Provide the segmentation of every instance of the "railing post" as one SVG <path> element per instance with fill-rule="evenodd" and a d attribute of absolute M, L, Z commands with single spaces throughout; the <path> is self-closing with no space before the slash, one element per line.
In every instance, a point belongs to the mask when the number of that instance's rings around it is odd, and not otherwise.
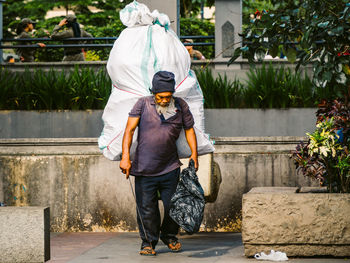
<path fill-rule="evenodd" d="M 176 30 L 177 28 L 176 32 L 179 37 L 181 35 L 180 30 L 180 15 L 181 17 L 180 12 L 180 0 L 177 0 L 177 17 L 176 26 L 177 26 Z"/>
<path fill-rule="evenodd" d="M 3 5 L 2 3 L 6 1 L 4 0 L 0 0 L 0 41 L 3 41 L 2 40 L 3 36 Z M 3 51 L 0 47 L 0 63 L 4 62 L 3 61 Z M 3 42 L 0 42 L 0 45 L 1 43 Z"/>
<path fill-rule="evenodd" d="M 215 51 L 216 61 L 227 62 L 232 56 L 235 48 L 241 46 L 241 37 L 237 34 L 242 32 L 242 0 L 215 0 Z"/>

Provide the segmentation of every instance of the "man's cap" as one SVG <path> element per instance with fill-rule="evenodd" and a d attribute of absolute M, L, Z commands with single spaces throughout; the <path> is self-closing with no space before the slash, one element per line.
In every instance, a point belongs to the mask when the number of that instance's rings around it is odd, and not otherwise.
<path fill-rule="evenodd" d="M 185 39 L 184 42 L 193 43 L 193 40 L 191 39 Z"/>
<path fill-rule="evenodd" d="M 164 71 L 159 71 L 153 76 L 152 85 L 152 93 L 154 94 L 164 92 L 170 92 L 174 93 L 175 91 L 175 76 L 172 72 Z"/>
<path fill-rule="evenodd" d="M 35 24 L 38 23 L 34 21 L 29 18 L 23 18 L 20 23 L 24 25 L 25 24 Z"/>
<path fill-rule="evenodd" d="M 76 21 L 76 19 L 77 19 L 75 15 L 71 14 L 69 14 L 66 16 L 66 20 L 71 23 Z"/>

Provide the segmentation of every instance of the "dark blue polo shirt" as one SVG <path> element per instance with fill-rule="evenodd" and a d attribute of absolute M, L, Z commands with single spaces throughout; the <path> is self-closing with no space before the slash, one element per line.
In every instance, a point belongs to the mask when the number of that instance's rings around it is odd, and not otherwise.
<path fill-rule="evenodd" d="M 140 176 L 156 176 L 165 174 L 181 166 L 178 156 L 176 142 L 182 129 L 188 129 L 192 128 L 194 124 L 194 120 L 188 105 L 183 99 L 174 97 L 177 110 L 175 115 L 165 120 L 157 113 L 153 96 L 143 97 L 138 100 L 129 114 L 130 117 L 140 117 L 138 128 L 138 135 L 137 139 L 138 143 L 131 169 L 131 175 Z"/>

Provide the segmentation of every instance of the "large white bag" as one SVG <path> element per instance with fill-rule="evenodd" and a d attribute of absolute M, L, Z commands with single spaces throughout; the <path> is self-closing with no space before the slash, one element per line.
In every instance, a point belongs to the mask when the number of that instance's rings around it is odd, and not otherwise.
<path fill-rule="evenodd" d="M 156 10 L 151 13 L 146 5 L 134 1 L 125 7 L 120 13 L 120 19 L 127 28 L 122 31 L 111 50 L 107 64 L 107 70 L 112 82 L 112 91 L 102 117 L 104 124 L 103 131 L 98 141 L 100 149 L 109 160 L 120 160 L 122 151 L 122 139 L 129 112 L 140 97 L 151 95 L 151 82 L 154 74 L 162 69 L 174 73 L 176 83 L 174 96 L 183 98 L 188 104 L 193 115 L 195 123 L 194 128 L 197 136 L 198 154 L 202 155 L 215 151 L 208 135 L 204 133 L 204 120 L 203 95 L 194 73 L 190 68 L 190 55 L 170 26 L 169 16 L 160 13 Z M 178 153 L 180 158 L 190 157 L 191 152 L 183 130 L 177 142 Z M 131 153 L 132 159 L 137 145 L 137 130 L 133 138 Z"/>

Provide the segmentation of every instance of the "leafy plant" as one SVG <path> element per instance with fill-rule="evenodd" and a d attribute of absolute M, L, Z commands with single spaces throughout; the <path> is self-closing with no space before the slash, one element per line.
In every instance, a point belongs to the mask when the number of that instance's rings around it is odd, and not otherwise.
<path fill-rule="evenodd" d="M 297 62 L 296 70 L 301 66 L 309 63 L 313 63 L 313 83 L 314 87 L 320 89 L 330 87 L 335 87 L 336 96 L 339 97 L 346 95 L 350 96 L 349 70 L 350 60 L 350 48 L 349 44 L 350 36 L 350 4 L 348 0 L 340 0 L 335 4 L 327 0 L 283 1 L 271 0 L 271 3 L 275 6 L 275 10 L 270 11 L 262 15 L 260 19 L 253 19 L 249 26 L 245 29 L 242 35 L 245 44 L 241 47 L 236 49 L 229 63 L 231 63 L 241 55 L 247 57 L 250 62 L 263 59 L 267 51 L 274 57 L 283 52 L 291 63 Z"/>
<path fill-rule="evenodd" d="M 89 68 L 80 68 L 76 66 L 75 69 L 68 72 L 63 71 L 59 72 L 52 69 L 48 72 L 37 70 L 32 72 L 27 69 L 24 73 L 12 73 L 2 67 L 0 69 L 0 93 L 1 97 L 0 104 L 0 109 L 24 110 L 46 110 L 69 109 L 77 110 L 94 109 L 103 109 L 109 97 L 111 86 L 111 82 L 105 71 L 101 69 L 97 72 Z"/>
<path fill-rule="evenodd" d="M 247 28 L 245 27 L 249 26 L 250 22 L 253 19 L 249 16 L 258 12 L 263 12 L 263 10 L 267 10 L 270 11 L 274 9 L 274 7 L 270 0 L 243 0 L 242 13 L 243 13 L 242 17 L 243 23 L 243 28 Z"/>
<path fill-rule="evenodd" d="M 247 86 L 244 92 L 244 101 L 246 107 L 257 108 L 278 108 L 301 107 L 311 107 L 315 106 L 315 94 L 314 94 L 311 81 L 305 72 L 303 79 L 300 74 L 294 74 L 290 68 L 285 69 L 283 66 L 279 68 L 274 68 L 270 62 L 268 68 L 264 63 L 261 68 L 251 68 L 247 75 L 248 75 Z"/>
<path fill-rule="evenodd" d="M 37 27 L 51 31 L 54 25 L 58 24 L 59 20 L 64 17 L 57 17 L 48 19 L 44 19 L 47 12 L 55 7 L 64 7 L 67 11 L 69 10 L 74 12 L 78 18 L 78 22 L 86 26 L 89 25 L 96 27 L 96 28 L 103 27 L 107 25 L 112 25 L 115 21 L 119 20 L 119 10 L 132 1 L 132 0 L 117 1 L 113 0 L 96 1 L 90 0 L 57 0 L 53 1 L 47 0 L 38 0 L 34 1 L 20 0 L 8 0 L 3 3 L 4 27 L 8 29 L 4 31 L 4 37 L 6 38 L 14 36 L 16 27 L 21 18 L 28 17 L 38 22 Z M 91 11 L 88 7 L 94 7 L 100 11 L 96 13 Z"/>
<path fill-rule="evenodd" d="M 350 157 L 349 153 L 350 141 L 350 105 L 337 100 L 332 103 L 326 102 L 320 103 L 320 108 L 317 113 L 317 119 L 316 130 L 312 133 L 306 133 L 309 139 L 307 144 L 300 143 L 292 155 L 297 168 L 297 172 L 302 174 L 319 180 L 320 184 L 327 186 L 329 192 L 345 192 L 350 193 Z"/>
<path fill-rule="evenodd" d="M 205 70 L 195 70 L 197 78 L 203 92 L 204 96 L 204 104 L 205 108 L 235 108 L 239 107 L 242 102 L 242 84 L 237 80 L 232 81 L 228 80 L 226 75 L 223 77 L 219 74 L 217 78 L 214 78 L 212 73 L 210 69 L 206 68 Z"/>
<path fill-rule="evenodd" d="M 0 67 L 0 109 L 13 110 L 40 110 L 63 109 L 103 109 L 109 97 L 111 82 L 107 74 L 104 70 L 95 71 L 91 68 L 80 68 L 76 66 L 72 71 L 59 71 L 52 69 L 47 72 L 40 70 L 28 71 L 15 73 L 8 70 L 4 67 Z M 205 98 L 204 104 L 205 108 L 275 108 L 298 107 L 312 107 L 321 99 L 317 89 L 313 90 L 311 80 L 306 75 L 303 77 L 289 69 L 279 68 L 264 65 L 260 68 L 251 69 L 247 76 L 248 80 L 244 84 L 237 80 L 229 80 L 226 75 L 218 75 L 214 77 L 212 71 L 208 68 L 204 69 L 195 69 L 196 74 Z M 87 58 L 92 54 L 92 58 L 96 58 L 96 54 L 89 50 Z M 330 99 L 335 95 L 330 93 Z M 322 116 L 328 114 L 324 112 Z"/>
<path fill-rule="evenodd" d="M 214 5 L 215 1 L 213 0 L 180 0 L 180 11 L 181 17 L 183 17 L 187 18 L 193 16 L 198 15 L 199 11 L 200 11 L 201 5 L 210 7 Z"/>
<path fill-rule="evenodd" d="M 96 54 L 98 53 L 92 50 L 89 50 L 85 52 L 85 60 L 88 61 L 100 61 L 100 58 L 98 54 Z"/>

